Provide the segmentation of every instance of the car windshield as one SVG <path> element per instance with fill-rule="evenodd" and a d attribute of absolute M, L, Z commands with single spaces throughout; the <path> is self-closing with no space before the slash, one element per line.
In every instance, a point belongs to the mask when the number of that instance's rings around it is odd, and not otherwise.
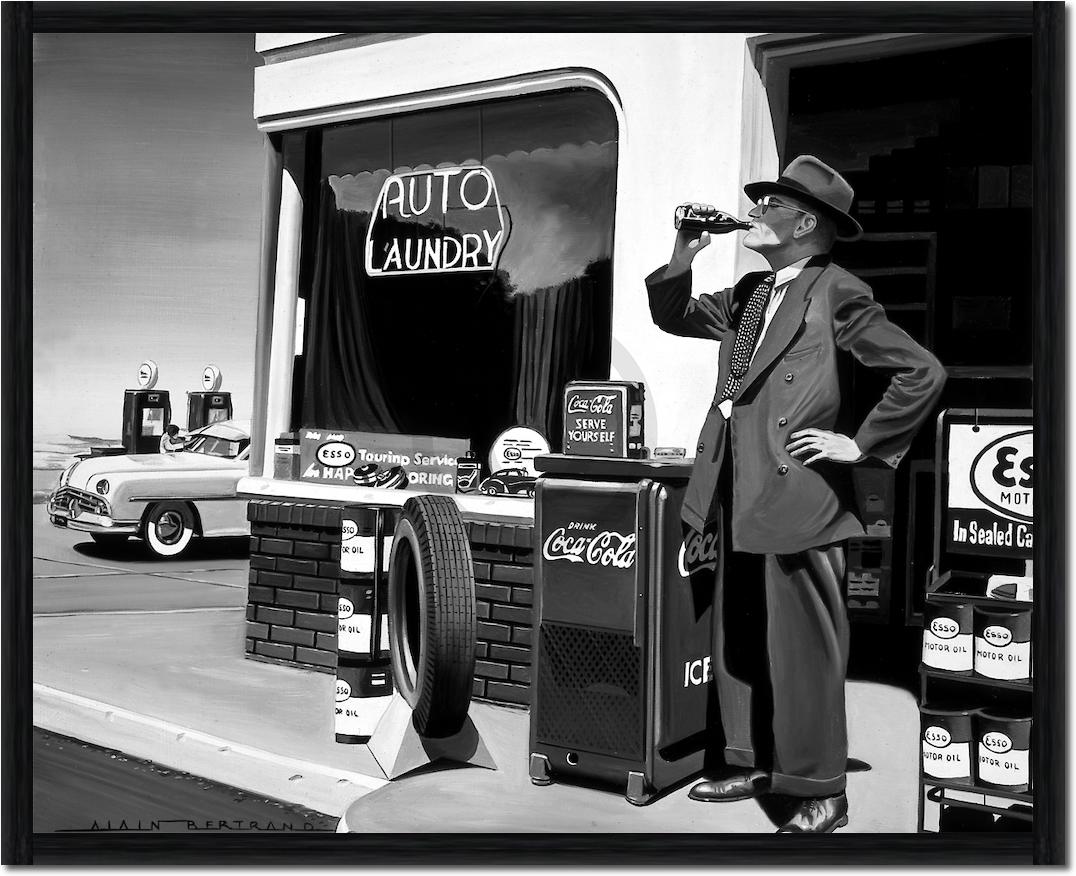
<path fill-rule="evenodd" d="M 226 458 L 234 458 L 243 452 L 249 444 L 249 438 L 237 439 L 227 438 L 209 433 L 200 433 L 191 438 L 185 450 L 190 452 Z"/>

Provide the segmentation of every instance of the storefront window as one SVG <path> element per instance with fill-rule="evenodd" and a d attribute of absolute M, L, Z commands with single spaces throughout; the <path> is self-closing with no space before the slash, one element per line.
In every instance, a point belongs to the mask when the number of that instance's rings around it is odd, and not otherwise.
<path fill-rule="evenodd" d="M 611 263 L 617 153 L 617 120 L 607 101 L 595 92 L 583 90 L 542 94 L 343 125 L 308 133 L 307 176 L 318 213 L 304 250 L 304 295 L 308 298 L 303 363 L 298 371 L 297 426 L 467 438 L 482 457 L 500 431 L 519 424 L 540 430 L 557 450 L 560 443 L 562 390 L 568 380 L 608 378 L 611 334 Z"/>

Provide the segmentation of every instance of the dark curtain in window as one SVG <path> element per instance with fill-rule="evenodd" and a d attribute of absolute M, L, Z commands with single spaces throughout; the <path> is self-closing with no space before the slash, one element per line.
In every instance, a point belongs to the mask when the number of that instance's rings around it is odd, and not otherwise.
<path fill-rule="evenodd" d="M 565 384 L 573 379 L 607 379 L 609 358 L 608 327 L 609 299 L 605 283 L 598 281 L 596 274 L 608 274 L 608 262 L 604 260 L 583 274 L 560 285 L 517 296 L 515 300 L 515 336 L 516 358 L 514 371 L 515 399 L 514 411 L 517 423 L 539 430 L 548 438 L 554 450 L 560 450 L 563 424 L 562 398 Z"/>
<path fill-rule="evenodd" d="M 322 183 L 314 269 L 307 317 L 306 363 L 301 421 L 304 426 L 398 433 L 397 420 L 385 395 L 381 369 L 369 336 L 371 323 L 363 262 L 364 244 L 369 214 L 337 210 L 333 192 L 327 181 Z"/>

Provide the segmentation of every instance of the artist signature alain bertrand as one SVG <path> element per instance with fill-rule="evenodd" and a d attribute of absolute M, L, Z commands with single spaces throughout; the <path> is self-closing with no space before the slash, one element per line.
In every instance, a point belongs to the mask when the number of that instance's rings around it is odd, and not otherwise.
<path fill-rule="evenodd" d="M 297 822 L 278 820 L 215 819 L 211 820 L 179 819 L 113 819 L 99 820 L 95 819 L 90 827 L 69 829 L 58 832 L 333 832 L 333 828 L 321 828 L 310 822 Z"/>

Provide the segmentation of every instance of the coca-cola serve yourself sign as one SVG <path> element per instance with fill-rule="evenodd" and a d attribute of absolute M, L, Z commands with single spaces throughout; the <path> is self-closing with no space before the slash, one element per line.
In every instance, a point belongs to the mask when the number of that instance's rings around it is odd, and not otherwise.
<path fill-rule="evenodd" d="M 638 458 L 645 454 L 643 420 L 643 386 L 637 383 L 606 381 L 589 383 L 571 382 L 566 386 L 564 401 L 564 453 L 569 455 Z"/>

